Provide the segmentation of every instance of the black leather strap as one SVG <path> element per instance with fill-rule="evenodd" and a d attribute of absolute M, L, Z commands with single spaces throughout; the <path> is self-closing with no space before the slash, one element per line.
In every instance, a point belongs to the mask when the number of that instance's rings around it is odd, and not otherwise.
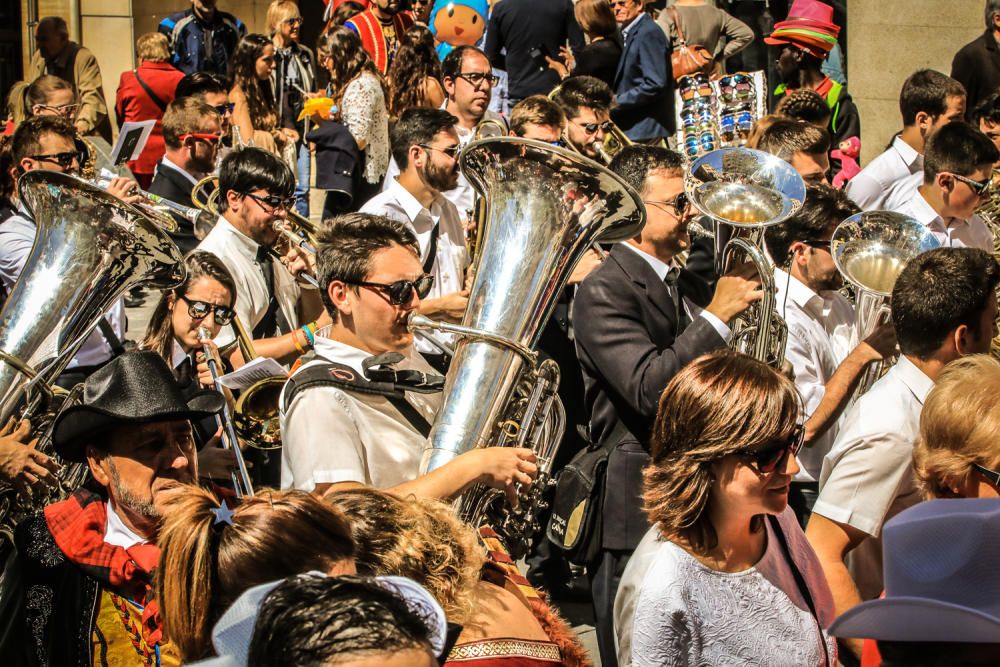
<path fill-rule="evenodd" d="M 137 81 L 150 98 L 160 109 L 160 110 L 165 112 L 167 105 L 160 97 L 156 95 L 153 91 L 143 80 L 139 74 L 137 69 L 132 69 Z"/>
<path fill-rule="evenodd" d="M 439 222 L 436 222 L 431 231 L 431 236 L 428 248 L 428 252 L 426 257 L 424 260 L 422 269 L 424 274 L 430 274 L 433 268 L 436 259 L 439 231 Z"/>

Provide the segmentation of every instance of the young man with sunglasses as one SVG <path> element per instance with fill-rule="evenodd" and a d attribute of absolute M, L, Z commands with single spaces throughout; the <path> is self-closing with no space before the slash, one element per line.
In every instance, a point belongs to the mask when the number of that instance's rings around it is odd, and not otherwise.
<path fill-rule="evenodd" d="M 899 512 L 922 500 L 913 472 L 913 454 L 923 403 L 938 375 L 949 362 L 966 355 L 988 353 L 996 330 L 997 304 L 996 289 L 1000 279 L 1000 267 L 990 253 L 974 248 L 939 248 L 923 253 L 910 261 L 899 276 L 892 292 L 892 318 L 901 354 L 896 364 L 846 412 L 837 439 L 824 459 L 819 479 L 819 494 L 805 532 L 817 554 L 831 588 L 838 615 L 863 601 L 877 597 L 883 590 L 880 535 L 885 522 Z M 860 642 L 848 642 L 849 649 L 860 656 Z"/>
<path fill-rule="evenodd" d="M 289 364 L 311 347 L 315 330 L 326 322 L 318 289 L 296 279 L 309 265 L 304 253 L 295 246 L 286 249 L 276 225 L 284 224 L 293 200 L 294 178 L 289 167 L 273 154 L 261 149 L 249 147 L 234 151 L 220 165 L 219 200 L 225 207 L 216 225 L 197 248 L 219 256 L 233 277 L 239 296 L 235 308 L 242 324 L 252 337 L 256 353 Z M 235 339 L 232 327 L 224 329 L 215 340 L 223 348 Z"/>
<path fill-rule="evenodd" d="M 529 485 L 537 472 L 534 454 L 528 449 L 499 447 L 479 448 L 459 456 L 435 471 L 420 476 L 420 463 L 435 414 L 440 407 L 443 381 L 413 347 L 413 335 L 407 328 L 408 317 L 420 308 L 421 299 L 428 295 L 434 279 L 423 272 L 417 240 L 406 224 L 381 216 L 355 212 L 330 220 L 320 234 L 317 261 L 324 304 L 334 324 L 315 338 L 316 358 L 295 371 L 280 398 L 282 442 L 282 485 L 322 494 L 366 484 L 402 495 L 412 494 L 450 500 L 478 481 L 503 490 L 512 498 L 516 484 Z"/>
<path fill-rule="evenodd" d="M 609 450 L 603 508 L 603 534 L 590 537 L 601 542 L 596 560 L 587 566 L 591 580 L 602 665 L 616 665 L 612 610 L 618 583 L 627 561 L 649 525 L 642 510 L 641 491 L 642 469 L 647 462 L 650 433 L 660 396 L 667 384 L 683 367 L 702 354 L 725 347 L 731 333 L 727 323 L 761 297 L 760 282 L 735 275 L 720 277 L 714 293 L 702 279 L 678 265 L 676 257 L 691 245 L 687 229 L 694 213 L 684 193 L 684 158 L 665 148 L 635 145 L 624 148 L 609 166 L 641 195 L 648 218 L 638 237 L 615 245 L 601 265 L 583 281 L 577 291 L 573 314 L 577 354 L 582 367 L 592 443 Z"/>
<path fill-rule="evenodd" d="M 880 327 L 864 341 L 858 341 L 854 306 L 839 292 L 844 282 L 831 254 L 831 238 L 839 222 L 860 211 L 843 192 L 822 184 L 809 187 L 803 208 L 783 224 L 770 227 L 765 232 L 767 248 L 776 265 L 774 271 L 777 311 L 787 325 L 786 359 L 791 365 L 806 417 L 804 436 L 805 448 L 799 455 L 799 471 L 793 479 L 789 502 L 804 527 L 817 495 L 821 466 L 839 431 L 840 419 L 865 368 L 872 362 L 887 358 L 895 352 L 896 342 L 891 323 Z"/>
<path fill-rule="evenodd" d="M 216 110 L 196 97 L 186 97 L 174 100 L 167 108 L 162 122 L 165 153 L 157 165 L 149 191 L 166 199 L 188 207 L 194 207 L 191 196 L 194 184 L 215 170 L 218 149 L 222 138 L 221 119 Z M 191 221 L 181 216 L 173 214 L 178 224 L 178 230 L 169 234 L 185 255 L 198 245 Z"/>
<path fill-rule="evenodd" d="M 465 243 L 465 234 L 459 211 L 442 193 L 457 186 L 459 172 L 457 156 L 461 148 L 455 128 L 456 118 L 442 109 L 411 108 L 404 111 L 392 129 L 391 138 L 393 158 L 402 171 L 384 191 L 370 200 L 361 208 L 361 212 L 386 216 L 406 225 L 418 239 L 422 266 L 425 273 L 434 277 L 434 287 L 420 303 L 419 312 L 433 319 L 460 323 L 467 306 L 466 273 L 470 260 Z M 439 370 L 446 368 L 446 363 L 440 350 L 422 340 L 417 340 L 417 349 Z"/>
<path fill-rule="evenodd" d="M 896 210 L 917 220 L 928 227 L 944 247 L 970 247 L 993 250 L 993 237 L 988 227 L 974 212 L 989 198 L 993 165 L 1000 157 L 1000 153 L 989 138 L 977 129 L 961 121 L 955 121 L 944 126 L 932 135 L 926 145 L 923 172 L 923 184 Z"/>
<path fill-rule="evenodd" d="M 566 78 L 551 96 L 553 101 L 561 108 L 566 118 L 564 137 L 569 146 L 592 160 L 603 162 L 601 148 L 606 135 L 611 126 L 610 111 L 614 98 L 613 93 L 606 83 L 592 76 L 581 75 Z"/>

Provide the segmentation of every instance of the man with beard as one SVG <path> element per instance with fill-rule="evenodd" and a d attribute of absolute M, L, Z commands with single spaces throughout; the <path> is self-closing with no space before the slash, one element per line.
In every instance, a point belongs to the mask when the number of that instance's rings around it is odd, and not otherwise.
<path fill-rule="evenodd" d="M 13 553 L 7 561 L 0 598 L 0 663 L 6 665 L 179 664 L 177 652 L 164 640 L 155 605 L 149 598 L 154 568 L 158 565 L 157 531 L 165 501 L 183 485 L 197 481 L 197 458 L 190 422 L 217 414 L 225 404 L 221 394 L 205 390 L 185 399 L 169 368 L 157 353 L 146 351 L 122 355 L 92 375 L 84 385 L 82 403 L 64 410 L 56 420 L 53 433 L 54 450 L 70 465 L 87 466 L 92 479 L 67 499 L 50 505 L 16 527 Z"/>
<path fill-rule="evenodd" d="M 369 54 L 382 75 L 386 75 L 405 32 L 415 21 L 409 12 L 402 12 L 401 0 L 373 0 L 368 8 L 345 22 L 344 26 L 359 34 L 365 51 Z"/>
<path fill-rule="evenodd" d="M 788 328 L 785 358 L 791 364 L 806 416 L 804 446 L 798 455 L 799 473 L 794 477 L 789 502 L 804 527 L 817 496 L 820 468 L 839 431 L 840 416 L 848 404 L 858 382 L 869 363 L 881 360 L 894 353 L 895 337 L 891 323 L 881 326 L 864 341 L 858 342 L 854 307 L 838 290 L 843 286 L 843 279 L 832 258 L 830 244 L 833 233 L 839 222 L 860 211 L 842 192 L 823 184 L 809 187 L 803 208 L 785 223 L 768 228 L 765 234 L 768 251 L 777 264 L 774 270 L 777 308 Z"/>
<path fill-rule="evenodd" d="M 194 206 L 191 196 L 194 185 L 214 170 L 219 145 L 223 137 L 220 114 L 215 109 L 194 96 L 175 100 L 168 106 L 162 122 L 165 153 L 157 165 L 149 191 L 168 200 L 190 207 Z M 169 234 L 184 254 L 194 249 L 198 243 L 190 220 L 175 214 L 179 229 Z"/>
<path fill-rule="evenodd" d="M 232 14 L 218 10 L 216 0 L 191 0 L 191 8 L 171 15 L 161 21 L 157 31 L 167 36 L 173 55 L 172 64 L 186 74 L 203 71 L 226 74 L 229 69 L 230 60 L 240 38 L 246 34 L 246 26 Z"/>
<path fill-rule="evenodd" d="M 564 137 L 569 146 L 589 158 L 603 163 L 604 159 L 601 150 L 605 137 L 611 126 L 610 111 L 613 101 L 613 93 L 607 84 L 592 76 L 581 75 L 567 78 L 556 90 L 551 99 L 560 106 L 566 117 L 566 123 Z"/>
<path fill-rule="evenodd" d="M 469 261 L 461 218 L 455 205 L 440 193 L 458 185 L 458 153 L 461 149 L 455 127 L 457 119 L 447 111 L 427 108 L 410 108 L 403 112 L 393 128 L 391 138 L 393 156 L 401 171 L 382 193 L 371 199 L 362 207 L 361 212 L 383 215 L 406 225 L 418 239 L 424 273 L 434 276 L 434 284 L 426 298 L 421 300 L 418 312 L 432 318 L 455 322 L 461 322 L 468 302 L 468 293 L 465 287 L 465 274 Z M 440 367 L 438 350 L 422 340 L 417 340 L 417 348 L 432 365 Z"/>

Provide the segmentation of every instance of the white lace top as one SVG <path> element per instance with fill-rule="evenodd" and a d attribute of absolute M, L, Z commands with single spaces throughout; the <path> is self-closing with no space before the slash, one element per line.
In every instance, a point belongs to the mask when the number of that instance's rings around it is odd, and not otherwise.
<path fill-rule="evenodd" d="M 364 72 L 347 85 L 342 100 L 342 118 L 355 140 L 368 142 L 364 151 L 366 159 L 364 178 L 369 183 L 378 183 L 387 171 L 390 153 L 389 132 L 389 118 L 381 85 L 377 78 L 369 72 Z"/>
<path fill-rule="evenodd" d="M 710 569 L 672 542 L 662 542 L 642 581 L 633 622 L 631 664 L 637 666 L 714 666 L 821 667 L 826 661 L 816 624 L 799 590 L 782 549 L 768 524 L 767 546 L 763 557 L 754 567 L 739 573 L 725 573 Z M 834 618 L 833 600 L 818 561 L 790 509 L 778 517 L 794 559 L 809 589 L 824 629 Z M 836 655 L 835 640 L 824 633 L 831 661 Z"/>

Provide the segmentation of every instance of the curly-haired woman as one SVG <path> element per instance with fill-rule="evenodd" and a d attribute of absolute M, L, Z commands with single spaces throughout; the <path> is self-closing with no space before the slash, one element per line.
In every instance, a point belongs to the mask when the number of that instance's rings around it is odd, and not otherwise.
<path fill-rule="evenodd" d="M 390 113 L 396 119 L 405 110 L 412 107 L 440 108 L 446 98 L 441 82 L 441 64 L 434 46 L 433 36 L 426 26 L 416 24 L 407 30 L 390 68 L 388 76 L 390 83 Z"/>
<path fill-rule="evenodd" d="M 240 39 L 231 61 L 231 76 L 233 85 L 228 98 L 234 104 L 233 123 L 238 128 L 243 142 L 253 141 L 256 146 L 279 154 L 287 142 L 296 142 L 300 135 L 293 129 L 279 127 L 280 115 L 271 80 L 271 75 L 275 67 L 275 48 L 270 38 L 259 34 L 249 34 Z"/>

